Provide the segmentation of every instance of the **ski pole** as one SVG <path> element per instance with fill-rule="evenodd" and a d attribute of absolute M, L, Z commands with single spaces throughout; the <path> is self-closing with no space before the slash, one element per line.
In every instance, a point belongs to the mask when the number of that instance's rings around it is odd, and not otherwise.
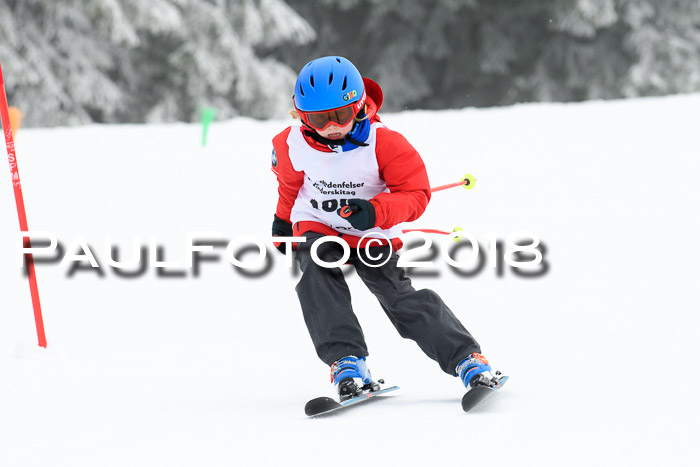
<path fill-rule="evenodd" d="M 431 188 L 431 192 L 435 192 L 440 191 L 454 187 L 460 186 L 464 186 L 465 189 L 469 190 L 473 189 L 476 180 L 473 175 L 469 174 L 465 174 L 465 175 L 460 182 L 456 182 Z"/>
<path fill-rule="evenodd" d="M 452 232 L 450 232 L 434 229 L 408 229 L 406 230 L 402 230 L 403 233 L 417 232 L 421 232 L 425 233 L 434 234 L 448 235 Z"/>
<path fill-rule="evenodd" d="M 28 232 L 27 222 L 22 190 L 16 158 L 15 148 L 2 70 L 0 65 L 0 118 L 4 132 L 5 137 L 9 163 L 18 215 L 21 232 Z M 32 301 L 37 332 L 38 342 L 39 346 L 43 347 L 47 346 L 39 297 L 33 258 L 32 253 L 27 253 L 25 257 L 31 297 Z M 23 239 L 23 247 L 26 249 L 31 248 L 31 243 L 29 237 L 24 236 Z"/>
<path fill-rule="evenodd" d="M 419 232 L 431 234 L 449 235 L 455 232 L 463 231 L 464 229 L 460 227 L 455 227 L 451 232 L 435 229 L 410 229 L 402 230 L 403 235 L 404 234 L 412 232 Z M 460 241 L 462 237 L 457 235 L 454 239 L 455 243 L 456 242 Z"/>

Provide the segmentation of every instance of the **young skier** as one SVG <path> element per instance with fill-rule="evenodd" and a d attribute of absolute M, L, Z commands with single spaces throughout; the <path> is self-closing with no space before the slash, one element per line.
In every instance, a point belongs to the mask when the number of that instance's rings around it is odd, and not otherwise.
<path fill-rule="evenodd" d="M 422 158 L 402 135 L 385 127 L 377 114 L 383 102 L 383 92 L 376 82 L 362 76 L 352 63 L 343 57 L 329 56 L 311 61 L 302 68 L 295 84 L 292 115 L 301 119 L 301 126 L 291 126 L 273 138 L 272 171 L 277 175 L 279 198 L 272 226 L 272 236 L 307 238 L 296 245 L 296 255 L 302 274 L 296 289 L 306 324 L 318 356 L 331 368 L 331 381 L 337 385 L 340 401 L 348 399 L 371 387 L 372 380 L 366 362 L 368 352 L 362 330 L 352 308 L 349 289 L 339 268 L 326 268 L 314 261 L 311 253 L 316 243 L 318 259 L 333 263 L 343 258 L 343 248 L 335 242 L 320 242 L 326 236 L 341 237 L 352 250 L 347 262 L 353 265 L 359 277 L 374 295 L 401 336 L 412 340 L 448 374 L 460 377 L 466 387 L 479 374 L 490 375 L 491 368 L 475 340 L 436 293 L 428 289 L 414 290 L 402 267 L 397 266 L 398 256 L 392 252 L 402 248 L 400 223 L 415 220 L 422 215 L 431 197 L 430 185 Z M 359 253 L 358 246 L 363 250 L 371 240 L 366 256 Z M 368 238 L 380 234 L 389 241 Z M 284 253 L 286 243 L 274 243 Z"/>

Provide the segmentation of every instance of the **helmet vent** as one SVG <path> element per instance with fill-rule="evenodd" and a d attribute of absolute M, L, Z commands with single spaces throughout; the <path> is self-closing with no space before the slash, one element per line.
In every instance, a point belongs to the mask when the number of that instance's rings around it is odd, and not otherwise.
<path fill-rule="evenodd" d="M 300 83 L 299 90 L 300 88 L 300 95 L 301 93 L 302 97 L 305 97 L 305 92 L 304 94 L 303 85 L 302 87 Z"/>
<path fill-rule="evenodd" d="M 312 87 L 315 87 L 314 78 L 312 74 L 310 77 L 310 83 Z"/>
<path fill-rule="evenodd" d="M 329 76 L 329 80 L 328 84 L 330 85 L 332 83 L 333 79 L 333 74 L 332 72 Z"/>
<path fill-rule="evenodd" d="M 335 58 L 338 63 L 342 63 L 340 59 L 337 57 Z"/>
<path fill-rule="evenodd" d="M 344 91 L 347 87 L 347 76 L 345 76 L 344 79 L 342 87 L 341 91 L 342 90 Z"/>

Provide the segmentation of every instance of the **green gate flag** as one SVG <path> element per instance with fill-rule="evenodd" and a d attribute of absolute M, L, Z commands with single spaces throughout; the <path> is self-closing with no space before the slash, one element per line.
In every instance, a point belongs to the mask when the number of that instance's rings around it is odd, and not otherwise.
<path fill-rule="evenodd" d="M 207 140 L 207 136 L 210 123 L 215 119 L 216 109 L 212 108 L 204 108 L 201 115 L 202 131 L 202 146 L 206 146 Z"/>

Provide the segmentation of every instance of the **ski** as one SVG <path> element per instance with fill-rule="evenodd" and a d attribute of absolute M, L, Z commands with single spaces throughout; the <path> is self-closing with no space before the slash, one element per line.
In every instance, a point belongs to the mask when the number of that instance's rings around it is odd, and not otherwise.
<path fill-rule="evenodd" d="M 495 392 L 502 388 L 509 378 L 508 376 L 500 376 L 500 372 L 497 375 L 491 378 L 480 375 L 474 378 L 470 384 L 471 387 L 462 398 L 462 407 L 465 412 L 467 412 L 472 409 Z"/>
<path fill-rule="evenodd" d="M 367 401 L 374 400 L 387 393 L 399 389 L 398 385 L 372 391 L 368 391 L 358 396 L 339 402 L 329 397 L 320 397 L 310 400 L 305 407 L 305 414 L 310 417 L 315 417 L 334 413 L 360 404 Z"/>

